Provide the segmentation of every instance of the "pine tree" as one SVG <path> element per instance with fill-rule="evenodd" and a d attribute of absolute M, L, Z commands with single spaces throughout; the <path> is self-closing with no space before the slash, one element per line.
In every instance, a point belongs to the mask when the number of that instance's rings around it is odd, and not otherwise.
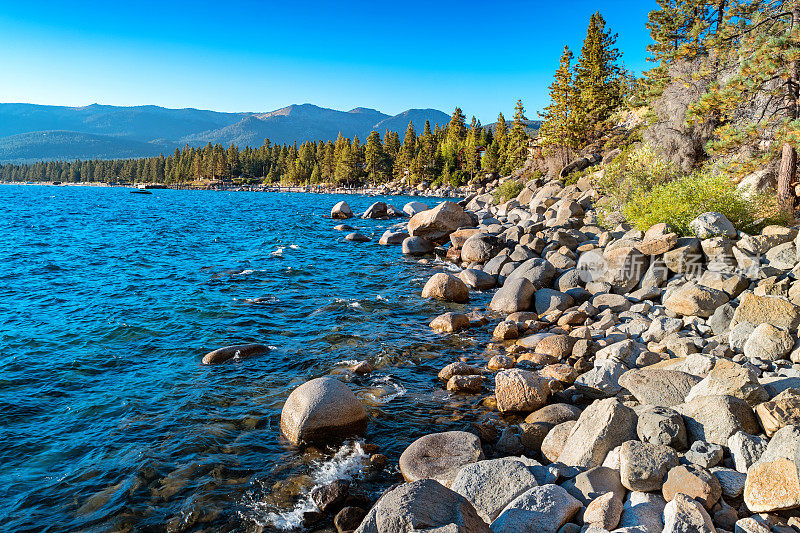
<path fill-rule="evenodd" d="M 550 103 L 539 115 L 543 120 L 539 133 L 540 145 L 551 147 L 560 154 L 563 164 L 567 164 L 567 155 L 570 148 L 576 149 L 580 147 L 580 133 L 576 130 L 575 117 L 578 98 L 573 83 L 571 65 L 573 55 L 569 48 L 565 47 L 561 57 L 559 67 L 550 86 Z"/>
<path fill-rule="evenodd" d="M 617 36 L 606 29 L 605 21 L 600 13 L 592 14 L 576 69 L 574 82 L 579 101 L 576 107 L 575 122 L 577 130 L 583 132 L 582 144 L 587 144 L 598 140 L 609 126 L 607 122 L 611 115 L 622 102 L 623 95 L 620 80 L 623 72 L 619 62 L 622 55 L 615 46 Z"/>
<path fill-rule="evenodd" d="M 526 126 L 527 120 L 524 113 L 524 107 L 521 100 L 518 100 L 515 107 L 515 112 L 513 124 L 510 132 L 508 136 L 508 141 L 506 149 L 506 159 L 503 171 L 507 174 L 521 167 L 527 158 L 529 139 Z"/>
<path fill-rule="evenodd" d="M 380 135 L 377 131 L 372 131 L 367 138 L 365 150 L 365 163 L 369 179 L 373 185 L 382 181 L 385 174 L 386 157 Z"/>

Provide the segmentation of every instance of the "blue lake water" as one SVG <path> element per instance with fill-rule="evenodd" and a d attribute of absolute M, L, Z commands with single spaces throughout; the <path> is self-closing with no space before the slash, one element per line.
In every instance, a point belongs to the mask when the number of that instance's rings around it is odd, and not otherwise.
<path fill-rule="evenodd" d="M 134 195 L 121 188 L 25 186 L 0 186 L 0 208 L 4 220 L 0 241 L 0 519 L 1 531 L 275 531 L 298 526 L 308 486 L 343 475 L 359 475 L 364 458 L 358 445 L 300 453 L 279 436 L 280 410 L 291 389 L 309 378 L 335 373 L 348 382 L 369 410 L 370 426 L 366 440 L 395 462 L 401 451 L 416 437 L 434 431 L 465 428 L 485 414 L 477 406 L 478 396 L 450 396 L 436 380 L 436 371 L 458 357 L 481 359 L 485 332 L 459 336 L 436 336 L 426 323 L 445 310 L 468 310 L 482 302 L 480 294 L 468 307 L 423 301 L 418 295 L 426 279 L 443 265 L 425 265 L 403 258 L 398 247 L 381 247 L 376 240 L 393 221 L 347 220 L 375 240 L 362 244 L 347 242 L 328 217 L 332 205 L 344 198 L 357 213 L 379 198 L 400 207 L 412 198 L 156 190 L 152 195 Z M 203 367 L 201 356 L 219 346 L 257 341 L 274 347 L 268 355 Z M 397 480 L 396 468 L 365 477 L 364 486 L 376 493 Z M 377 369 L 369 376 L 353 376 L 344 371 L 347 360 L 368 359 Z"/>

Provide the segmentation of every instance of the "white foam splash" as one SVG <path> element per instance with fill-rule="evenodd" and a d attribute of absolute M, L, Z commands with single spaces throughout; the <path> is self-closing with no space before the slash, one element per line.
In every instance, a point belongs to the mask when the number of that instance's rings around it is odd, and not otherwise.
<path fill-rule="evenodd" d="M 380 387 L 386 389 L 393 389 L 394 392 L 392 392 L 379 396 L 372 394 L 366 394 L 371 398 L 373 402 L 381 404 L 386 404 L 395 399 L 407 395 L 407 390 L 403 385 L 392 380 L 391 375 L 386 375 L 372 380 L 371 386 L 376 387 Z"/>
<path fill-rule="evenodd" d="M 295 249 L 293 250 L 299 249 L 299 246 L 297 244 L 293 244 L 288 247 L 291 249 Z"/>
<path fill-rule="evenodd" d="M 361 442 L 343 444 L 332 458 L 326 461 L 313 463 L 313 470 L 310 476 L 314 481 L 314 487 L 326 485 L 340 479 L 352 479 L 357 476 L 368 462 L 369 457 L 363 449 Z M 255 519 L 259 526 L 271 526 L 284 531 L 296 530 L 302 527 L 304 513 L 319 510 L 311 498 L 310 490 L 302 495 L 300 499 L 291 509 L 280 513 L 270 512 Z M 256 501 L 256 512 L 259 513 L 261 504 Z"/>
<path fill-rule="evenodd" d="M 278 257 L 282 257 L 284 249 L 284 247 L 278 247 L 278 248 L 270 254 L 273 256 Z"/>
<path fill-rule="evenodd" d="M 334 364 L 337 366 L 342 365 L 347 366 L 351 366 L 359 363 L 361 361 L 354 359 L 350 359 L 352 360 L 343 360 L 336 363 Z"/>
<path fill-rule="evenodd" d="M 388 301 L 387 298 L 386 298 L 381 295 L 376 295 L 376 300 L 381 301 Z"/>

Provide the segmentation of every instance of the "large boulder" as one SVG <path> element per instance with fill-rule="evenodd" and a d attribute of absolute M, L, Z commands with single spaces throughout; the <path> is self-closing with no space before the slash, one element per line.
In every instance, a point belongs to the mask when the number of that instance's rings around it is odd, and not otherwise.
<path fill-rule="evenodd" d="M 794 331 L 800 326 L 800 307 L 784 298 L 776 296 L 758 296 L 752 293 L 745 293 L 733 316 L 730 326 L 731 330 L 741 323 L 747 323 L 755 327 L 766 322 L 779 329 Z"/>
<path fill-rule="evenodd" d="M 234 345 L 220 348 L 206 354 L 203 358 L 202 363 L 207 365 L 221 363 L 233 359 L 243 359 L 263 354 L 270 350 L 267 346 L 260 344 L 244 344 L 240 345 Z"/>
<path fill-rule="evenodd" d="M 643 404 L 668 407 L 684 403 L 686 397 L 690 391 L 702 378 L 681 371 L 655 368 L 642 368 L 628 371 L 619 378 L 619 384 L 633 394 L 639 402 Z"/>
<path fill-rule="evenodd" d="M 410 237 L 410 236 L 402 241 L 402 253 L 406 255 L 411 255 L 413 256 L 431 254 L 435 247 L 433 243 L 426 239 L 421 237 Z"/>
<path fill-rule="evenodd" d="M 458 473 L 450 488 L 465 497 L 475 508 L 478 513 L 487 523 L 491 523 L 509 503 L 521 494 L 538 484 L 530 468 L 521 461 L 513 458 L 502 458 L 480 461 L 464 466 Z"/>
<path fill-rule="evenodd" d="M 331 211 L 331 219 L 345 219 L 353 217 L 353 213 L 349 205 L 345 201 L 341 201 L 334 205 Z"/>
<path fill-rule="evenodd" d="M 632 291 L 643 277 L 648 268 L 650 260 L 648 256 L 644 254 L 637 248 L 633 246 L 629 247 L 620 247 L 608 249 L 604 252 L 603 257 L 606 262 L 606 271 L 602 278 L 603 281 L 610 283 L 614 292 L 619 294 L 623 294 Z"/>
<path fill-rule="evenodd" d="M 586 408 L 581 414 L 576 424 L 571 431 L 563 450 L 558 461 L 570 466 L 578 466 L 589 468 L 601 465 L 609 451 L 626 441 L 636 439 L 636 414 L 632 409 L 624 405 L 615 398 L 610 398 L 602 400 L 597 400 Z"/>
<path fill-rule="evenodd" d="M 505 284 L 495 292 L 489 305 L 491 310 L 507 313 L 511 313 L 528 310 L 531 306 L 531 300 L 536 290 L 534 285 L 526 278 L 507 279 Z"/>
<path fill-rule="evenodd" d="M 785 357 L 792 349 L 795 343 L 794 336 L 788 331 L 776 327 L 768 323 L 764 323 L 757 326 L 750 335 L 744 345 L 743 350 L 745 356 L 749 359 L 756 358 L 768 361 L 776 361 Z"/>
<path fill-rule="evenodd" d="M 721 291 L 692 283 L 688 283 L 671 293 L 665 302 L 667 309 L 679 315 L 688 316 L 698 316 L 703 318 L 707 318 L 711 316 L 717 308 L 729 301 L 727 294 Z"/>
<path fill-rule="evenodd" d="M 401 485 L 384 494 L 370 511 L 355 533 L 414 533 L 428 531 L 434 531 L 444 533 L 489 533 L 489 528 L 466 498 L 447 488 L 433 479 L 424 479 Z"/>
<path fill-rule="evenodd" d="M 446 432 L 429 434 L 419 438 L 406 448 L 400 457 L 399 462 L 400 471 L 407 482 L 416 481 L 422 479 L 434 479 L 445 486 L 449 487 L 458 473 L 465 465 L 477 462 L 484 458 L 479 439 L 473 434 L 461 431 L 450 431 Z"/>
<path fill-rule="evenodd" d="M 499 372 L 495 377 L 495 393 L 498 409 L 502 412 L 532 412 L 544 406 L 550 394 L 550 380 L 537 373 L 519 369 L 512 369 Z"/>
<path fill-rule="evenodd" d="M 505 248 L 505 244 L 496 236 L 483 233 L 479 233 L 467 239 L 462 246 L 461 255 L 462 260 L 466 262 L 485 263 L 496 255 Z"/>
<path fill-rule="evenodd" d="M 415 236 L 422 237 L 432 241 L 438 241 L 447 237 L 454 231 L 461 227 L 468 226 L 475 226 L 471 216 L 465 212 L 463 208 L 457 204 L 452 202 L 443 202 L 432 209 L 415 214 L 409 221 L 408 226 L 410 235 Z"/>
<path fill-rule="evenodd" d="M 367 426 L 367 414 L 360 402 L 346 385 L 337 379 L 329 377 L 320 377 L 307 382 L 294 389 L 287 399 L 281 413 L 281 430 L 284 436 L 294 444 L 323 442 L 356 435 L 363 435 Z"/>
<path fill-rule="evenodd" d="M 713 395 L 697 397 L 688 402 L 673 407 L 683 416 L 687 431 L 692 441 L 699 440 L 723 446 L 727 446 L 728 439 L 737 432 L 742 431 L 752 434 L 758 434 L 758 423 L 752 409 L 744 400 L 730 396 Z"/>
<path fill-rule="evenodd" d="M 454 302 L 463 303 L 469 300 L 469 290 L 465 283 L 458 278 L 448 273 L 437 273 L 431 277 L 425 285 L 422 291 L 421 297 Z"/>
<path fill-rule="evenodd" d="M 469 268 L 459 272 L 458 276 L 469 288 L 481 291 L 489 290 L 495 287 L 497 278 L 481 270 L 474 268 Z"/>
<path fill-rule="evenodd" d="M 736 237 L 737 232 L 734 226 L 723 214 L 716 212 L 707 212 L 700 215 L 689 223 L 689 227 L 693 234 L 700 239 L 706 239 L 719 236 L 725 236 L 731 238 Z"/>
<path fill-rule="evenodd" d="M 661 489 L 664 477 L 670 469 L 678 465 L 678 459 L 675 451 L 667 446 L 630 440 L 623 443 L 619 453 L 621 483 L 629 490 L 648 492 Z"/>
<path fill-rule="evenodd" d="M 767 400 L 769 395 L 759 382 L 756 374 L 751 368 L 740 365 L 728 360 L 721 359 L 717 361 L 714 367 L 703 380 L 693 386 L 686 397 L 686 403 L 702 396 L 719 395 L 728 395 L 742 399 L 752 406 L 756 405 Z"/>
<path fill-rule="evenodd" d="M 536 289 L 544 288 L 549 286 L 556 274 L 556 269 L 551 263 L 544 259 L 538 258 L 533 258 L 525 261 L 516 268 L 506 279 L 506 283 L 515 279 L 524 278 L 532 283 Z"/>
<path fill-rule="evenodd" d="M 362 216 L 362 218 L 379 219 L 388 217 L 388 207 L 386 203 L 381 201 L 378 201 L 369 206 Z"/>
<path fill-rule="evenodd" d="M 386 230 L 382 235 L 379 240 L 379 244 L 383 245 L 402 244 L 405 239 L 409 237 L 407 232 L 404 231 Z"/>
<path fill-rule="evenodd" d="M 800 426 L 800 389 L 790 388 L 782 392 L 770 400 L 756 406 L 756 415 L 767 436 L 771 436 L 781 429 L 787 426 Z"/>
<path fill-rule="evenodd" d="M 411 217 L 421 212 L 430 209 L 427 205 L 421 202 L 417 201 L 410 201 L 403 206 L 403 212 L 410 217 Z"/>
<path fill-rule="evenodd" d="M 761 462 L 754 465 L 748 470 L 744 490 L 744 501 L 750 511 L 756 513 L 772 512 L 782 510 L 800 508 L 800 446 L 796 450 L 795 460 L 779 458 L 771 462 Z"/>
<path fill-rule="evenodd" d="M 548 484 L 531 488 L 513 500 L 491 524 L 491 533 L 555 533 L 581 509 L 581 503 L 572 496 L 563 488 L 557 485 Z"/>

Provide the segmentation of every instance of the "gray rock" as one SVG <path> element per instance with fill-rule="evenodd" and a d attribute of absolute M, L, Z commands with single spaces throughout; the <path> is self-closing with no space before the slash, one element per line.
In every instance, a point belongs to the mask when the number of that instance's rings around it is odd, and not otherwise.
<path fill-rule="evenodd" d="M 569 466 L 580 466 L 589 468 L 601 465 L 608 452 L 628 440 L 636 439 L 636 415 L 633 410 L 625 406 L 615 398 L 597 400 L 584 410 L 572 430 L 565 445 L 564 449 L 559 457 L 559 461 Z"/>
<path fill-rule="evenodd" d="M 417 201 L 412 201 L 405 204 L 403 208 L 403 212 L 410 217 L 416 214 L 429 209 L 427 205 L 421 202 Z"/>
<path fill-rule="evenodd" d="M 768 361 L 775 361 L 784 358 L 789 352 L 795 344 L 795 338 L 789 331 L 778 328 L 768 323 L 764 323 L 757 326 L 748 338 L 743 347 L 744 355 L 749 358 L 756 358 Z"/>
<path fill-rule="evenodd" d="M 478 436 L 461 431 L 449 431 L 447 432 L 429 434 L 421 437 L 407 447 L 400 457 L 399 464 L 401 473 L 408 482 L 424 479 L 433 479 L 446 486 L 450 485 L 461 468 L 468 464 L 474 463 L 483 459 L 483 454 Z"/>
<path fill-rule="evenodd" d="M 800 448 L 800 426 L 793 426 L 789 425 L 782 428 L 773 434 L 765 450 L 756 463 L 767 462 L 774 462 L 781 459 L 796 460 L 794 455 L 797 449 Z"/>
<path fill-rule="evenodd" d="M 603 253 L 603 257 L 606 262 L 606 270 L 602 280 L 611 284 L 614 292 L 621 294 L 629 292 L 637 286 L 642 279 L 648 268 L 650 261 L 649 257 L 641 252 L 635 247 L 618 247 L 620 248 L 608 249 Z"/>
<path fill-rule="evenodd" d="M 630 492 L 623 506 L 623 510 L 618 527 L 621 528 L 631 528 L 630 531 L 640 533 L 661 533 L 663 526 L 663 512 L 666 505 L 666 502 L 660 494 L 634 491 Z"/>
<path fill-rule="evenodd" d="M 620 449 L 620 476 L 622 484 L 629 490 L 647 492 L 660 490 L 663 484 L 663 478 L 671 468 L 678 464 L 678 458 L 674 451 L 667 446 L 652 444 L 631 440 L 623 443 Z"/>
<path fill-rule="evenodd" d="M 758 433 L 758 423 L 750 406 L 743 400 L 730 396 L 703 396 L 673 407 L 683 416 L 687 431 L 692 441 L 700 440 L 726 446 L 729 437 L 739 431 L 754 434 Z"/>
<path fill-rule="evenodd" d="M 756 327 L 748 322 L 744 322 L 730 328 L 728 335 L 728 343 L 732 349 L 738 352 L 742 352 L 745 344 Z"/>
<path fill-rule="evenodd" d="M 621 499 L 624 497 L 626 490 L 621 483 L 620 474 L 619 470 L 603 466 L 588 469 L 584 472 L 578 474 L 572 479 L 563 483 L 562 486 L 575 498 L 584 505 L 588 505 L 591 501 L 608 492 L 612 492 Z"/>
<path fill-rule="evenodd" d="M 369 206 L 362 216 L 365 219 L 369 218 L 374 219 L 386 218 L 388 215 L 388 207 L 386 203 L 381 201 L 378 201 Z"/>
<path fill-rule="evenodd" d="M 685 461 L 705 468 L 710 468 L 719 464 L 722 460 L 724 452 L 722 446 L 698 440 L 693 443 L 690 449 L 684 456 Z"/>
<path fill-rule="evenodd" d="M 467 499 L 433 480 L 426 479 L 400 485 L 382 496 L 370 511 L 355 533 L 415 533 L 424 531 L 442 533 L 489 533 L 489 527 L 480 517 Z"/>
<path fill-rule="evenodd" d="M 456 230 L 462 227 L 472 227 L 474 224 L 472 217 L 461 208 L 458 204 L 445 201 L 432 209 L 420 212 L 415 215 L 409 220 L 408 227 L 410 236 L 417 236 L 425 238 L 431 241 L 438 241 L 447 237 Z"/>
<path fill-rule="evenodd" d="M 351 209 L 345 201 L 341 201 L 334 205 L 331 211 L 331 219 L 345 219 L 353 217 L 353 213 Z"/>
<path fill-rule="evenodd" d="M 433 253 L 434 248 L 434 244 L 426 239 L 421 237 L 408 237 L 402 241 L 402 253 L 406 255 L 424 255 Z"/>
<path fill-rule="evenodd" d="M 531 488 L 511 502 L 491 525 L 491 532 L 496 533 L 555 533 L 581 509 L 581 504 L 560 486 L 551 484 Z"/>
<path fill-rule="evenodd" d="M 535 291 L 533 298 L 536 312 L 540 315 L 544 315 L 555 310 L 563 311 L 572 306 L 574 302 L 572 298 L 568 295 L 552 289 L 542 288 Z"/>
<path fill-rule="evenodd" d="M 729 301 L 729 298 L 724 292 L 699 285 L 690 282 L 671 293 L 664 303 L 667 309 L 679 315 L 686 316 L 697 316 L 705 318 L 712 316 L 716 309 Z"/>
<path fill-rule="evenodd" d="M 465 497 L 473 506 L 484 521 L 491 523 L 509 503 L 521 494 L 538 484 L 531 470 L 524 464 L 517 460 L 504 458 L 481 461 L 464 466 L 458 473 L 450 488 Z"/>
<path fill-rule="evenodd" d="M 458 276 L 469 288 L 481 291 L 489 290 L 495 287 L 496 282 L 494 277 L 481 270 L 473 268 L 469 268 L 460 272 Z"/>
<path fill-rule="evenodd" d="M 682 416 L 675 410 L 660 406 L 646 406 L 638 410 L 637 435 L 641 441 L 659 445 L 669 446 L 677 450 L 685 450 L 688 445 L 686 431 Z"/>
<path fill-rule="evenodd" d="M 757 377 L 751 368 L 740 365 L 728 360 L 719 360 L 704 379 L 692 387 L 685 399 L 687 403 L 701 396 L 722 395 L 728 395 L 743 399 L 751 405 L 755 405 L 768 400 L 768 394 L 758 381 Z"/>
<path fill-rule="evenodd" d="M 362 243 L 372 241 L 369 237 L 359 232 L 354 232 L 345 236 L 345 240 L 355 242 Z"/>
<path fill-rule="evenodd" d="M 554 266 L 544 259 L 534 258 L 526 261 L 514 270 L 506 279 L 506 283 L 514 279 L 524 278 L 531 282 L 536 289 L 548 287 L 555 276 L 556 270 Z"/>
<path fill-rule="evenodd" d="M 711 518 L 703 506 L 695 500 L 684 494 L 678 492 L 673 500 L 666 504 L 664 511 L 664 526 L 663 533 L 717 533 Z"/>
<path fill-rule="evenodd" d="M 470 262 L 484 263 L 488 261 L 500 252 L 506 246 L 498 237 L 484 233 L 479 233 L 468 238 L 464 244 L 461 251 L 461 257 L 463 261 Z"/>
<path fill-rule="evenodd" d="M 628 371 L 628 367 L 617 361 L 609 359 L 596 361 L 594 367 L 577 378 L 574 383 L 575 388 L 583 394 L 591 398 L 607 398 L 616 395 L 621 389 L 619 382 L 620 377 Z"/>
<path fill-rule="evenodd" d="M 707 322 L 715 336 L 727 336 L 730 331 L 730 324 L 735 311 L 735 307 L 732 304 L 728 303 L 717 308 Z"/>
<path fill-rule="evenodd" d="M 728 438 L 728 447 L 733 458 L 736 470 L 746 474 L 749 467 L 756 463 L 766 450 L 769 441 L 762 437 L 748 434 L 740 431 Z"/>
<path fill-rule="evenodd" d="M 641 404 L 669 407 L 683 403 L 688 392 L 703 379 L 682 371 L 653 368 L 644 368 L 631 370 L 622 375 L 619 380 L 619 384 L 632 393 Z"/>
<path fill-rule="evenodd" d="M 700 215 L 689 224 L 689 228 L 698 239 L 706 239 L 718 236 L 726 236 L 732 238 L 736 237 L 737 231 L 733 225 L 723 214 L 716 212 L 707 212 Z"/>
<path fill-rule="evenodd" d="M 281 414 L 281 432 L 291 443 L 317 443 L 357 435 L 363 435 L 367 426 L 367 414 L 363 407 L 348 386 L 337 379 L 329 377 L 321 377 L 309 381 L 294 389 L 285 402 Z"/>
<path fill-rule="evenodd" d="M 379 245 L 384 245 L 401 244 L 405 239 L 409 237 L 407 232 L 403 231 L 386 230 L 382 235 L 379 241 Z"/>
<path fill-rule="evenodd" d="M 494 295 L 489 305 L 491 310 L 509 313 L 528 310 L 531 306 L 531 299 L 534 297 L 535 287 L 527 278 L 517 278 L 513 279 L 507 279 L 505 283 Z"/>
<path fill-rule="evenodd" d="M 737 498 L 741 496 L 744 490 L 746 474 L 737 471 L 732 469 L 721 467 L 714 467 L 709 470 L 716 477 L 720 484 L 723 496 L 727 498 Z"/>
<path fill-rule="evenodd" d="M 214 350 L 208 353 L 203 357 L 202 362 L 205 365 L 221 363 L 233 359 L 243 359 L 267 353 L 269 349 L 266 345 L 260 344 L 242 344 L 228 346 Z"/>
<path fill-rule="evenodd" d="M 531 412 L 543 407 L 546 403 L 551 391 L 548 379 L 536 373 L 519 369 L 511 369 L 498 372 L 495 378 L 495 393 L 498 408 L 501 413 L 510 412 Z"/>

